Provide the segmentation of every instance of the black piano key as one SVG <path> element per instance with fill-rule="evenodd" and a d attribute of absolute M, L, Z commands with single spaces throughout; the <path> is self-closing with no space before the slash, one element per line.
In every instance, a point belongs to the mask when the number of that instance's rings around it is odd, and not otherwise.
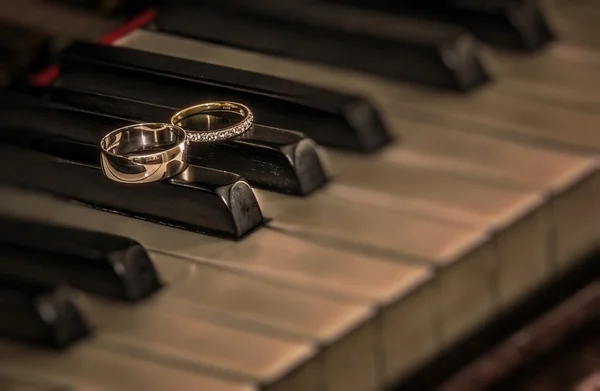
<path fill-rule="evenodd" d="M 1 21 L 0 24 L 0 85 L 5 86 L 17 81 L 28 73 L 39 69 L 49 62 L 51 50 L 51 38 L 44 34 L 19 26 L 7 22 Z"/>
<path fill-rule="evenodd" d="M 235 140 L 214 144 L 191 144 L 190 162 L 195 165 L 233 172 L 246 178 L 252 185 L 276 191 L 298 195 L 306 195 L 323 186 L 328 180 L 314 143 L 302 134 L 263 126 L 255 126 L 252 130 Z M 132 122 L 165 122 L 180 109 L 154 105 L 102 95 L 51 88 L 24 89 L 27 93 L 81 110 L 89 111 L 90 114 L 70 112 L 68 108 L 60 109 L 43 100 L 23 106 L 16 102 L 14 95 L 8 95 L 4 107 L 0 109 L 0 118 L 4 118 L 4 137 L 10 137 L 11 132 L 25 143 L 31 144 L 18 129 L 29 127 L 30 132 L 36 131 L 38 139 L 35 144 L 49 152 L 63 158 L 71 158 L 81 151 L 74 148 L 49 149 L 56 142 L 56 138 L 69 140 L 79 145 L 83 144 L 94 145 L 94 150 L 115 119 L 106 118 L 107 124 L 103 125 L 104 119 L 98 118 L 93 123 L 87 122 L 84 132 L 78 120 L 81 116 L 94 118 L 94 113 L 116 117 Z M 52 125 L 61 120 L 61 126 Z M 125 125 L 121 123 L 112 125 L 114 127 Z M 86 158 L 83 162 L 90 163 L 90 158 Z"/>
<path fill-rule="evenodd" d="M 253 2 L 230 0 L 225 2 L 197 1 L 198 5 L 183 5 L 160 8 L 154 26 L 160 31 L 236 47 L 303 60 L 320 62 L 437 87 L 462 91 L 470 91 L 488 80 L 487 73 L 480 60 L 474 40 L 468 31 L 455 26 L 423 21 L 327 4 L 317 3 L 288 4 L 284 2 Z"/>
<path fill-rule="evenodd" d="M 0 337 L 22 341 L 51 348 L 63 349 L 69 346 L 85 337 L 89 334 L 88 326 L 68 292 L 63 288 L 36 284 L 19 280 L 0 277 Z"/>
<path fill-rule="evenodd" d="M 391 138 L 377 110 L 370 101 L 362 97 L 247 71 L 126 48 L 97 45 L 88 43 L 75 43 L 60 54 L 62 72 L 55 85 L 75 89 L 86 90 L 174 107 L 184 107 L 198 101 L 211 100 L 226 100 L 239 102 L 254 108 L 256 124 L 303 132 L 321 145 L 364 152 L 375 152 L 390 142 Z M 161 93 L 156 95 L 157 85 L 161 86 Z M 147 91 L 152 88 L 153 94 Z"/>
<path fill-rule="evenodd" d="M 160 287 L 158 276 L 148 254 L 142 245 L 131 239 L 120 236 L 56 225 L 0 216 L 0 276 L 9 277 L 17 277 L 24 280 L 51 285 L 69 285 L 80 290 L 99 295 L 108 298 L 133 301 L 145 298 L 156 292 Z"/>
<path fill-rule="evenodd" d="M 19 146 L 0 144 L 0 185 L 27 189 L 82 203 L 89 206 L 150 221 L 226 238 L 239 239 L 262 224 L 263 217 L 255 195 L 245 180 L 236 174 L 194 166 L 190 167 L 181 174 L 166 181 L 133 185 L 114 182 L 104 177 L 97 163 L 93 166 L 74 163 Z M 73 144 L 65 144 L 68 149 Z"/>
<path fill-rule="evenodd" d="M 70 7 L 91 11 L 103 15 L 109 15 L 117 13 L 129 14 L 142 11 L 146 8 L 164 3 L 164 1 L 156 0 L 45 0 Z"/>
<path fill-rule="evenodd" d="M 439 22 L 460 24 L 466 28 L 478 38 L 483 41 L 500 47 L 533 51 L 541 49 L 554 39 L 554 35 L 543 13 L 537 0 L 409 0 L 405 1 L 383 0 L 322 0 L 320 1 L 356 6 L 361 8 Z"/>

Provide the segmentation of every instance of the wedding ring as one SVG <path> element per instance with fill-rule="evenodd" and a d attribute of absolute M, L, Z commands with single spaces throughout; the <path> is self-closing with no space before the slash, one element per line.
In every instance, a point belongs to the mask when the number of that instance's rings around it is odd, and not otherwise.
<path fill-rule="evenodd" d="M 198 115 L 205 115 L 215 113 L 232 113 L 241 117 L 241 120 L 231 125 L 215 130 L 208 130 L 204 131 L 185 129 L 188 135 L 188 139 L 192 142 L 206 143 L 222 141 L 238 136 L 250 129 L 253 124 L 254 117 L 250 109 L 244 105 L 238 103 L 221 101 L 222 102 L 213 102 L 200 104 L 186 108 L 178 112 L 171 117 L 171 124 L 177 126 L 181 126 L 185 128 L 183 122 L 190 117 Z"/>
<path fill-rule="evenodd" d="M 185 170 L 188 166 L 189 143 L 186 132 L 180 127 L 164 123 L 142 123 L 119 128 L 107 134 L 100 142 L 101 152 L 101 167 L 105 176 L 114 181 L 125 183 L 147 183 L 159 181 L 177 175 Z"/>

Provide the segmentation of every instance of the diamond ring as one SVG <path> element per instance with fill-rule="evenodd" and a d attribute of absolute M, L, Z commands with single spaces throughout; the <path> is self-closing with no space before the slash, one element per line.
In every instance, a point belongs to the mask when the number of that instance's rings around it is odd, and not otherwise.
<path fill-rule="evenodd" d="M 171 117 L 171 124 L 175 126 L 180 126 L 185 128 L 189 141 L 199 143 L 209 143 L 223 141 L 241 135 L 252 127 L 254 118 L 253 114 L 249 108 L 239 103 L 232 102 L 220 101 L 200 104 L 186 108 L 178 112 Z M 198 115 L 206 115 L 214 113 L 232 113 L 241 117 L 241 120 L 231 125 L 219 129 L 202 131 L 200 130 L 191 130 L 184 124 L 188 118 Z"/>

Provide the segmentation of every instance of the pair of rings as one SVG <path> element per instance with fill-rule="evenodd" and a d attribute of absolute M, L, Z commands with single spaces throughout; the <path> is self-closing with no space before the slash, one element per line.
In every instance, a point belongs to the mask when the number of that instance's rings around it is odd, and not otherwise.
<path fill-rule="evenodd" d="M 101 153 L 101 167 L 105 176 L 112 180 L 123 183 L 147 183 L 163 180 L 178 175 L 189 167 L 189 143 L 212 143 L 227 140 L 240 135 L 250 129 L 253 124 L 253 114 L 249 108 L 241 104 L 233 102 L 212 102 L 192 106 L 178 112 L 171 117 L 170 124 L 164 123 L 146 123 L 131 125 L 114 130 L 104 136 L 100 143 Z M 196 130 L 187 130 L 182 127 L 183 123 L 192 116 L 213 114 L 214 113 L 231 113 L 240 117 L 239 121 L 231 125 L 215 130 L 200 131 Z"/>

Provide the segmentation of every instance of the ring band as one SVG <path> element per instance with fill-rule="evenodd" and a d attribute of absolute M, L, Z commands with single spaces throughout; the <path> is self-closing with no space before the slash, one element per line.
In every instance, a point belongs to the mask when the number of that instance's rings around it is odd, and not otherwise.
<path fill-rule="evenodd" d="M 185 130 L 179 127 L 164 123 L 145 123 L 131 125 L 117 129 L 104 136 L 100 143 L 101 151 L 101 167 L 105 176 L 112 180 L 123 183 L 147 183 L 159 181 L 177 175 L 185 170 L 188 166 L 189 143 Z"/>
<path fill-rule="evenodd" d="M 254 116 L 250 109 L 244 105 L 238 103 L 221 101 L 221 102 L 204 103 L 186 108 L 178 112 L 171 117 L 171 124 L 175 126 L 182 126 L 182 123 L 185 119 L 195 115 L 215 113 L 220 112 L 233 113 L 243 117 L 240 121 L 232 125 L 216 130 L 199 131 L 185 129 L 188 135 L 188 139 L 192 142 L 198 142 L 205 143 L 223 141 L 241 135 L 253 126 Z"/>

